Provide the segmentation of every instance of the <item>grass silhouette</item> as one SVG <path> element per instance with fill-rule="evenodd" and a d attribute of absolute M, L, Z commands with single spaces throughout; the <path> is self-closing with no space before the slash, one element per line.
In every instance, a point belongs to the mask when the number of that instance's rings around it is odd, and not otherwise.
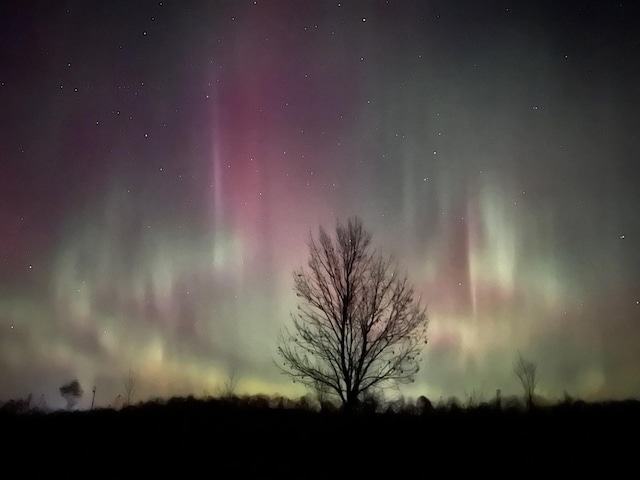
<path fill-rule="evenodd" d="M 347 415 L 337 411 L 320 411 L 304 402 L 285 402 L 261 396 L 199 399 L 189 397 L 141 403 L 120 410 L 98 409 L 92 411 L 16 412 L 0 409 L 4 469 L 12 466 L 25 475 L 71 475 L 77 469 L 84 469 L 91 478 L 120 478 L 141 475 L 145 478 L 172 473 L 181 478 L 200 475 L 224 478 L 430 478 L 435 474 L 489 474 L 500 477 L 559 474 L 577 476 L 600 474 L 614 476 L 635 464 L 635 435 L 640 425 L 640 402 L 634 400 L 602 403 L 570 402 L 529 410 L 519 408 L 499 409 L 487 403 L 473 407 L 437 407 L 422 411 L 411 406 L 404 410 L 364 411 Z"/>

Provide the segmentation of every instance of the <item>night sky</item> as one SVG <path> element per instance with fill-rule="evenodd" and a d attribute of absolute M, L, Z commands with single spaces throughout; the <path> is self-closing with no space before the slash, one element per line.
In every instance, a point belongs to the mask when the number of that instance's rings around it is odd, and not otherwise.
<path fill-rule="evenodd" d="M 522 393 L 512 369 L 518 353 L 538 364 L 540 394 L 554 401 L 567 394 L 587 400 L 623 399 L 640 396 L 640 13 L 633 1 L 512 1 L 79 1 L 0 1 L 0 400 L 42 395 L 51 408 L 65 405 L 58 387 L 77 377 L 86 393 L 78 406 L 89 407 L 94 384 L 97 406 L 114 405 L 130 367 L 138 379 L 134 400 L 215 394 L 234 371 L 240 393 L 296 396 L 302 393 L 275 365 L 278 332 L 296 309 L 292 272 L 307 263 L 307 236 L 358 214 L 381 252 L 397 259 L 428 306 L 430 326 L 421 369 L 412 387 L 387 394 L 465 399 L 474 390 L 490 400 L 500 388 L 504 396 Z"/>

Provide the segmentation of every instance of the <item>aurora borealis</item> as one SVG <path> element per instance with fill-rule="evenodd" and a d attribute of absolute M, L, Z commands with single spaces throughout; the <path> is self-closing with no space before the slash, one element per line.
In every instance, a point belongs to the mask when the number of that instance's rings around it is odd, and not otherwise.
<path fill-rule="evenodd" d="M 98 405 L 113 405 L 130 367 L 137 375 L 136 399 L 216 393 L 233 370 L 241 393 L 302 394 L 274 365 L 277 333 L 296 306 L 291 272 L 306 263 L 308 234 L 358 214 L 381 251 L 395 257 L 428 303 L 430 337 L 415 384 L 401 392 L 436 399 L 482 390 L 487 400 L 500 388 L 505 395 L 521 393 L 511 367 L 519 351 L 538 364 L 540 394 L 555 401 L 565 393 L 588 400 L 636 397 L 640 394 L 640 187 L 640 41 L 638 8 L 630 2 L 304 1 L 75 1 L 57 2 L 3 2 L 0 9 L 0 400 L 42 395 L 51 407 L 64 404 L 57 388 L 76 377 L 86 392 L 80 406 L 88 406 L 93 385 Z"/>

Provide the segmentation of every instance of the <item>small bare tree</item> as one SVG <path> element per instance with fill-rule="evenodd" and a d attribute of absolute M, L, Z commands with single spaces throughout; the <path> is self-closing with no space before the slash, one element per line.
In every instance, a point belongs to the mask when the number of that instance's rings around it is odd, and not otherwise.
<path fill-rule="evenodd" d="M 537 367 L 536 363 L 525 359 L 519 351 L 518 354 L 518 358 L 514 365 L 514 372 L 518 379 L 524 391 L 524 395 L 527 408 L 531 409 L 534 405 L 534 393 L 538 382 L 537 371 Z"/>
<path fill-rule="evenodd" d="M 235 396 L 238 382 L 238 379 L 236 373 L 235 368 L 233 368 L 228 372 L 228 377 L 225 381 L 223 386 L 222 395 L 225 398 L 231 398 Z"/>
<path fill-rule="evenodd" d="M 478 407 L 484 403 L 484 387 L 481 385 L 480 389 L 472 388 L 471 392 L 467 392 L 465 389 L 465 396 L 468 400 L 467 401 L 466 407 L 471 409 Z"/>
<path fill-rule="evenodd" d="M 124 396 L 124 406 L 130 405 L 137 386 L 137 377 L 130 367 L 129 368 L 127 377 L 123 380 Z"/>
<path fill-rule="evenodd" d="M 76 405 L 82 396 L 84 392 L 80 385 L 79 381 L 76 379 L 60 387 L 60 394 L 65 400 L 67 404 L 67 409 L 70 410 Z"/>
<path fill-rule="evenodd" d="M 310 252 L 307 270 L 294 271 L 294 290 L 302 302 L 293 318 L 293 330 L 282 329 L 277 350 L 282 361 L 279 366 L 285 374 L 318 392 L 330 391 L 340 399 L 344 410 L 351 410 L 372 390 L 414 381 L 414 377 L 419 369 L 420 353 L 427 340 L 428 317 L 406 276 L 399 276 L 392 260 L 386 259 L 371 248 L 371 234 L 364 229 L 360 220 L 356 218 L 343 225 L 338 221 L 334 240 L 320 227 L 318 240 L 311 237 L 308 243 Z"/>

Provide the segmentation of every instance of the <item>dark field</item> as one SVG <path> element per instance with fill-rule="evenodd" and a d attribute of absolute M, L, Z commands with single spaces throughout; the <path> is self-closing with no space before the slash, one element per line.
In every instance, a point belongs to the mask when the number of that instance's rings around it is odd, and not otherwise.
<path fill-rule="evenodd" d="M 117 411 L 104 409 L 84 412 L 27 413 L 19 414 L 4 412 L 0 414 L 3 472 L 13 472 L 9 478 L 155 478 L 405 478 L 467 477 L 528 478 L 534 476 L 574 478 L 579 477 L 622 478 L 638 476 L 640 464 L 638 435 L 640 424 L 640 402 L 634 401 L 588 404 L 581 402 L 525 411 L 517 409 L 501 410 L 488 406 L 471 409 L 454 408 L 405 413 L 362 413 L 347 415 L 336 412 L 315 412 L 298 408 L 276 408 L 229 401 L 174 398 L 165 403 L 147 403 Z"/>

